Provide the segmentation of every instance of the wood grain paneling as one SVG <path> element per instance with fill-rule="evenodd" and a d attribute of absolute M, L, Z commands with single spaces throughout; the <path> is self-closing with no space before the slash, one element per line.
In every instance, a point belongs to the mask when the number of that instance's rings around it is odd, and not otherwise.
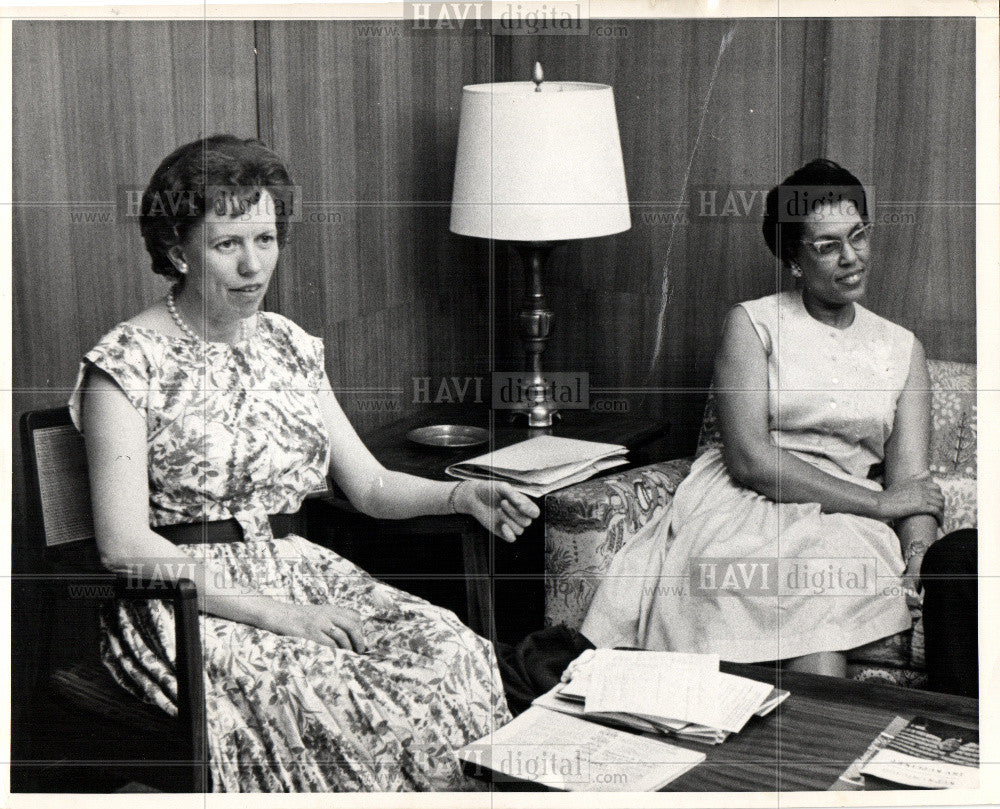
<path fill-rule="evenodd" d="M 108 329 L 142 309 L 166 291 L 166 283 L 151 272 L 136 222 L 121 207 L 123 189 L 142 189 L 159 162 L 178 145 L 206 133 L 225 131 L 250 136 L 257 134 L 252 24 L 248 23 L 146 22 L 15 22 L 13 37 L 13 198 L 13 380 L 22 410 L 64 404 L 75 378 L 80 357 Z M 15 450 L 15 491 L 20 491 L 20 457 Z"/>
<path fill-rule="evenodd" d="M 877 254 L 867 305 L 916 332 L 931 357 L 975 362 L 974 167 L 974 27 L 969 20 L 862 20 L 612 21 L 605 28 L 626 34 L 608 38 L 563 36 L 515 37 L 497 53 L 498 79 L 523 79 L 538 58 L 550 79 L 594 81 L 614 85 L 633 219 L 629 233 L 570 244 L 554 255 L 545 284 L 558 325 L 543 362 L 548 368 L 590 370 L 592 386 L 696 389 L 708 384 L 723 316 L 732 304 L 790 286 L 759 234 L 764 192 L 806 161 L 823 155 L 842 163 L 873 189 L 878 223 Z M 502 322 L 518 307 L 522 284 L 519 269 L 504 266 L 500 349 L 511 366 L 523 361 L 515 337 Z M 699 192 L 755 194 L 752 206 L 722 216 L 698 216 Z M 669 277 L 660 359 L 649 368 L 657 335 L 664 266 Z M 717 63 L 720 42 L 734 25 L 731 42 Z M 640 397 L 654 409 L 657 394 Z M 687 428 L 694 443 L 698 417 Z"/>
<path fill-rule="evenodd" d="M 256 134 L 253 31 L 248 23 L 17 22 L 13 40 L 14 208 L 14 381 L 19 388 L 64 388 L 73 382 L 79 357 L 105 330 L 142 309 L 165 290 L 165 284 L 152 274 L 135 219 L 125 216 L 119 201 L 122 188 L 142 189 L 159 161 L 178 145 L 206 133 L 225 131 L 251 136 Z"/>
<path fill-rule="evenodd" d="M 874 158 L 870 182 L 874 185 L 878 218 L 877 250 L 883 272 L 873 275 L 870 296 L 876 310 L 913 330 L 923 342 L 929 356 L 975 362 L 975 87 L 973 79 L 975 52 L 974 28 L 970 21 L 930 20 L 916 27 L 899 20 L 881 21 L 882 41 L 876 91 L 878 112 L 872 134 Z"/>
<path fill-rule="evenodd" d="M 297 224 L 275 285 L 272 305 L 327 341 L 329 374 L 353 423 L 362 431 L 400 414 L 411 406 L 413 376 L 482 374 L 489 370 L 488 283 L 486 245 L 448 232 L 451 190 L 462 85 L 490 80 L 491 40 L 483 31 L 423 32 L 401 23 L 371 27 L 357 22 L 258 22 L 258 43 L 266 43 L 268 59 L 260 64 L 261 105 L 269 111 L 269 138 L 303 188 L 306 220 Z M 371 402 L 395 400 L 396 410 L 380 410 Z M 336 214 L 322 222 L 324 211 Z"/>

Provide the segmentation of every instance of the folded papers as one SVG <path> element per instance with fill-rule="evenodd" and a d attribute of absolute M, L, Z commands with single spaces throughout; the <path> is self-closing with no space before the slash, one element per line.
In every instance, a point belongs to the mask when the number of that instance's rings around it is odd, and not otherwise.
<path fill-rule="evenodd" d="M 526 494 L 539 497 L 557 489 L 585 480 L 597 473 L 626 463 L 627 448 L 621 445 L 586 441 L 545 435 L 523 441 L 448 467 L 446 473 L 459 479 L 485 479 L 505 481 Z"/>
<path fill-rule="evenodd" d="M 789 696 L 789 692 L 758 681 L 720 672 L 718 656 L 683 653 L 600 649 L 586 651 L 571 667 L 572 677 L 535 700 L 535 704 L 572 715 L 646 731 L 652 731 L 711 744 L 721 743 L 732 733 L 739 732 L 753 715 L 764 716 Z"/>

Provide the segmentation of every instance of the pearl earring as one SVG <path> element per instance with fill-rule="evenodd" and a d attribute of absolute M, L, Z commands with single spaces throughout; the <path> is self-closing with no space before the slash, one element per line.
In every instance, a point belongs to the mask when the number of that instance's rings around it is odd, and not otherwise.
<path fill-rule="evenodd" d="M 188 266 L 186 263 L 182 262 L 178 265 L 178 270 L 183 274 L 187 274 L 188 270 Z"/>
<path fill-rule="evenodd" d="M 794 277 L 798 278 L 802 276 L 802 272 L 800 268 L 794 265 L 793 264 L 791 271 Z"/>

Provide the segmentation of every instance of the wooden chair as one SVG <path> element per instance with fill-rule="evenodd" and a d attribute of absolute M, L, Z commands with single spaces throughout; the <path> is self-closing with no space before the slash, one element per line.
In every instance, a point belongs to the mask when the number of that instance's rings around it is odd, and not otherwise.
<path fill-rule="evenodd" d="M 101 566 L 95 542 L 84 440 L 71 422 L 67 407 L 23 413 L 20 423 L 27 494 L 27 526 L 44 558 L 44 577 L 62 588 L 81 587 L 95 598 L 160 599 L 172 602 L 176 624 L 177 718 L 134 697 L 116 683 L 93 649 L 89 659 L 52 663 L 48 653 L 52 638 L 40 637 L 46 693 L 93 729 L 84 755 L 76 750 L 75 766 L 115 769 L 116 777 L 147 783 L 158 774 L 155 785 L 169 791 L 200 792 L 210 790 L 202 653 L 195 585 L 189 578 L 172 583 L 139 580 L 133 575 L 116 575 Z M 420 577 L 399 576 L 399 571 L 378 564 L 378 557 L 387 555 L 370 539 L 400 540 L 398 547 L 406 547 L 416 536 L 440 534 L 442 527 L 433 516 L 403 521 L 373 519 L 356 511 L 342 495 L 329 492 L 307 497 L 295 520 L 295 533 L 334 550 L 392 584 L 436 600 L 433 595 L 420 592 Z M 122 760 L 122 750 L 144 751 L 156 760 Z M 47 625 L 50 632 L 57 616 L 51 615 Z"/>
<path fill-rule="evenodd" d="M 71 423 L 67 407 L 24 413 L 20 423 L 27 494 L 27 526 L 44 553 L 45 576 L 60 585 L 123 599 L 161 599 L 172 603 L 176 624 L 177 718 L 141 701 L 119 686 L 96 658 L 64 666 L 49 666 L 49 648 L 43 637 L 42 663 L 51 695 L 85 719 L 98 719 L 102 727 L 93 733 L 92 757 L 74 763 L 78 766 L 106 767 L 110 763 L 122 765 L 122 751 L 145 748 L 163 750 L 154 768 L 167 775 L 166 788 L 200 793 L 208 788 L 205 704 L 202 655 L 195 585 L 189 578 L 171 582 L 139 580 L 134 574 L 127 580 L 101 567 L 94 540 L 89 483 L 83 439 Z M 150 762 L 139 761 L 136 765 L 149 770 Z"/>
<path fill-rule="evenodd" d="M 95 650 L 68 664 L 51 662 L 51 635 L 57 616 L 49 614 L 45 635 L 41 636 L 41 662 L 47 694 L 92 728 L 83 752 L 76 748 L 74 766 L 114 770 L 119 779 L 153 780 L 166 791 L 199 792 L 210 790 L 202 652 L 195 583 L 184 577 L 173 583 L 114 574 L 101 565 L 95 542 L 84 440 L 71 421 L 67 407 L 23 413 L 20 424 L 25 472 L 27 525 L 44 560 L 43 578 L 63 589 L 76 588 L 68 594 L 78 604 L 81 592 L 98 599 L 160 599 L 172 603 L 175 623 L 178 716 L 172 717 L 121 688 L 100 661 Z M 331 497 L 309 497 L 295 519 L 296 533 L 309 537 L 311 525 L 343 524 L 346 529 L 363 524 L 368 532 L 380 524 L 353 511 L 348 504 Z M 155 759 L 122 760 L 122 751 L 144 751 Z"/>

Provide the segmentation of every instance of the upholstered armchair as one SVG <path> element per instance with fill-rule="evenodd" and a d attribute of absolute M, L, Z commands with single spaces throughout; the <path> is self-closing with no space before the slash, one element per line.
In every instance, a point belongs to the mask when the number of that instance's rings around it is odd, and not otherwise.
<path fill-rule="evenodd" d="M 668 508 L 675 490 L 690 468 L 693 457 L 666 461 L 585 482 L 547 495 L 545 528 L 546 624 L 579 628 L 600 581 L 614 554 L 644 526 Z M 932 360 L 928 363 L 933 393 L 932 412 L 931 472 L 945 495 L 945 518 L 941 534 L 976 525 L 977 427 L 976 394 L 976 365 Z M 919 606 L 913 609 L 913 629 L 854 650 L 848 656 L 848 675 L 859 680 L 878 678 L 895 684 L 921 687 L 925 682 L 922 623 Z M 710 394 L 698 442 L 697 455 L 721 442 Z"/>

